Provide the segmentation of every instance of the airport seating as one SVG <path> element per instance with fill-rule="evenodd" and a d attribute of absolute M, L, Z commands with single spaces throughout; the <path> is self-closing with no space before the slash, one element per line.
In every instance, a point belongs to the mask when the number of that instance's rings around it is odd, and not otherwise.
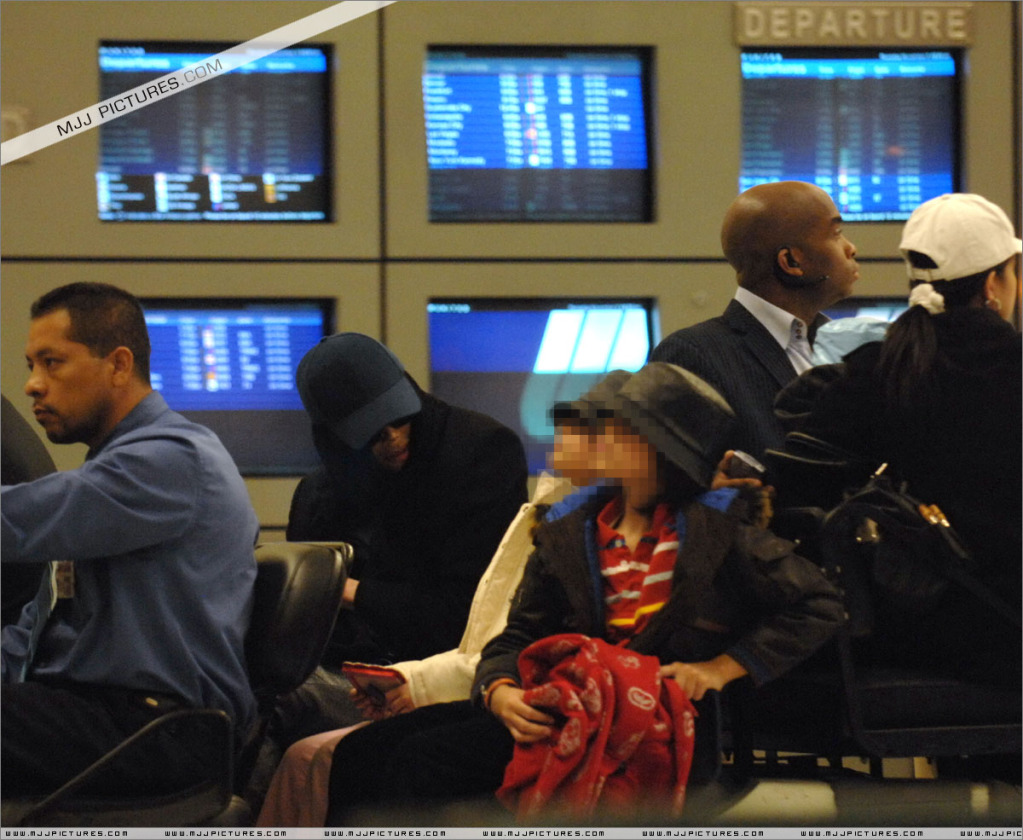
<path fill-rule="evenodd" d="M 274 542 L 258 545 L 254 611 L 245 646 L 250 679 L 258 704 L 257 719 L 247 733 L 235 733 L 227 714 L 212 710 L 179 710 L 155 720 L 45 799 L 33 803 L 4 802 L 4 825 L 41 826 L 251 826 L 254 816 L 241 796 L 278 696 L 297 688 L 316 667 L 332 631 L 340 604 L 352 547 L 343 543 L 327 544 Z M 187 732 L 191 740 L 207 746 L 206 773 L 189 788 L 159 796 L 131 797 L 84 796 L 79 793 L 111 763 L 128 750 L 145 749 L 152 738 L 167 727 Z"/>
<path fill-rule="evenodd" d="M 779 531 L 800 541 L 800 551 L 820 564 L 843 592 L 847 617 L 834 640 L 814 657 L 793 672 L 753 693 L 750 686 L 739 686 L 727 695 L 736 772 L 742 777 L 773 774 L 817 774 L 820 763 L 831 769 L 841 768 L 844 755 L 869 759 L 870 774 L 880 776 L 883 757 L 941 757 L 1020 755 L 1023 733 L 1020 689 L 973 682 L 903 666 L 888 665 L 863 649 L 872 631 L 875 603 L 866 568 L 867 554 L 849 540 L 849 522 L 841 526 L 821 509 L 798 506 L 779 512 Z M 837 489 L 857 475 L 844 459 L 822 450 L 820 459 L 801 457 L 802 465 L 780 453 L 765 454 L 765 464 L 783 463 L 790 481 L 804 468 L 823 486 Z M 991 620 L 1006 620 L 993 614 Z"/>
<path fill-rule="evenodd" d="M 0 482 L 5 485 L 31 481 L 56 470 L 53 460 L 40 438 L 6 396 L 0 396 Z M 24 605 L 33 599 L 39 586 L 44 564 L 9 563 L 0 566 L 0 597 L 3 601 L 0 616 L 3 625 L 16 622 Z"/>

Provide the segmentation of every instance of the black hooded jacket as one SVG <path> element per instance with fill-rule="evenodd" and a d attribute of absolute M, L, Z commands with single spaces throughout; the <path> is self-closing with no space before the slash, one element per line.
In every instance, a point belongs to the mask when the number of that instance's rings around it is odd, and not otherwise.
<path fill-rule="evenodd" d="M 401 471 L 392 474 L 378 465 L 368 449 L 353 451 L 325 430 L 314 427 L 314 435 L 323 465 L 300 482 L 292 501 L 286 538 L 297 541 L 346 541 L 355 547 L 355 563 L 351 576 L 359 581 L 354 611 L 343 610 L 323 663 L 334 666 L 345 660 L 385 662 L 422 658 L 457 646 L 466 623 L 474 591 L 507 526 L 527 498 L 527 469 L 522 444 L 513 431 L 485 415 L 450 405 L 416 388 L 423 410 L 412 420 L 409 459 Z"/>

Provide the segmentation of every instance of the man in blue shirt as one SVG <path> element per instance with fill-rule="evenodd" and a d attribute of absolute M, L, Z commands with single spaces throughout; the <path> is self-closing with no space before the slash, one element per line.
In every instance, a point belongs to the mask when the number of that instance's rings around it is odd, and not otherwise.
<path fill-rule="evenodd" d="M 2 563 L 47 562 L 51 567 L 37 598 L 26 606 L 17 624 L 2 630 L 2 782 L 4 798 L 48 793 L 152 719 L 178 706 L 226 710 L 239 728 L 250 723 L 255 705 L 244 662 L 244 638 L 249 622 L 256 571 L 253 550 L 259 526 L 238 470 L 214 434 L 171 411 L 149 382 L 149 340 L 141 305 L 132 295 L 106 284 L 78 283 L 56 289 L 34 303 L 26 353 L 29 375 L 25 388 L 36 418 L 52 443 L 84 443 L 90 448 L 83 466 L 2 489 Z M 186 739 L 169 739 L 108 780 L 113 791 L 150 791 L 163 789 L 190 772 L 191 751 Z"/>

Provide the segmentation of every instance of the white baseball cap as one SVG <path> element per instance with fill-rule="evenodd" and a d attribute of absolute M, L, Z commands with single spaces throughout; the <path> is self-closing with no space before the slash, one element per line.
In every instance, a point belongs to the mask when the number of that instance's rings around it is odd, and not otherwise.
<path fill-rule="evenodd" d="M 1014 255 L 1023 252 L 1023 243 L 1016 235 L 1008 216 L 1001 208 L 979 195 L 966 193 L 945 194 L 925 202 L 915 209 L 905 225 L 900 246 L 910 280 L 925 281 L 953 280 L 977 274 L 999 265 Z M 908 251 L 916 251 L 929 257 L 938 267 L 930 269 L 917 268 L 909 263 Z"/>

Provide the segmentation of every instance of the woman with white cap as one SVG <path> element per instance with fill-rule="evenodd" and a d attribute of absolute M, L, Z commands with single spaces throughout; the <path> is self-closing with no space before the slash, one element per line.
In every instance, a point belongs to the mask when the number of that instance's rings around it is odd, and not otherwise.
<path fill-rule="evenodd" d="M 845 357 L 845 374 L 822 390 L 801 430 L 856 455 L 876 467 L 887 462 L 887 473 L 907 482 L 910 493 L 929 504 L 937 504 L 970 549 L 978 565 L 977 577 L 1018 608 L 1020 603 L 1021 511 L 1021 427 L 1023 374 L 1020 336 L 1013 324 L 1020 302 L 1019 264 L 1022 245 L 1005 213 L 990 201 L 973 194 L 947 194 L 924 203 L 913 212 L 904 229 L 900 247 L 911 283 L 910 308 L 891 325 L 883 342 L 867 344 Z M 1020 677 L 1020 637 L 1018 629 L 992 619 L 987 608 L 974 597 L 952 590 L 936 614 L 907 620 L 905 627 L 890 628 L 885 656 L 981 679 L 1018 684 Z"/>

